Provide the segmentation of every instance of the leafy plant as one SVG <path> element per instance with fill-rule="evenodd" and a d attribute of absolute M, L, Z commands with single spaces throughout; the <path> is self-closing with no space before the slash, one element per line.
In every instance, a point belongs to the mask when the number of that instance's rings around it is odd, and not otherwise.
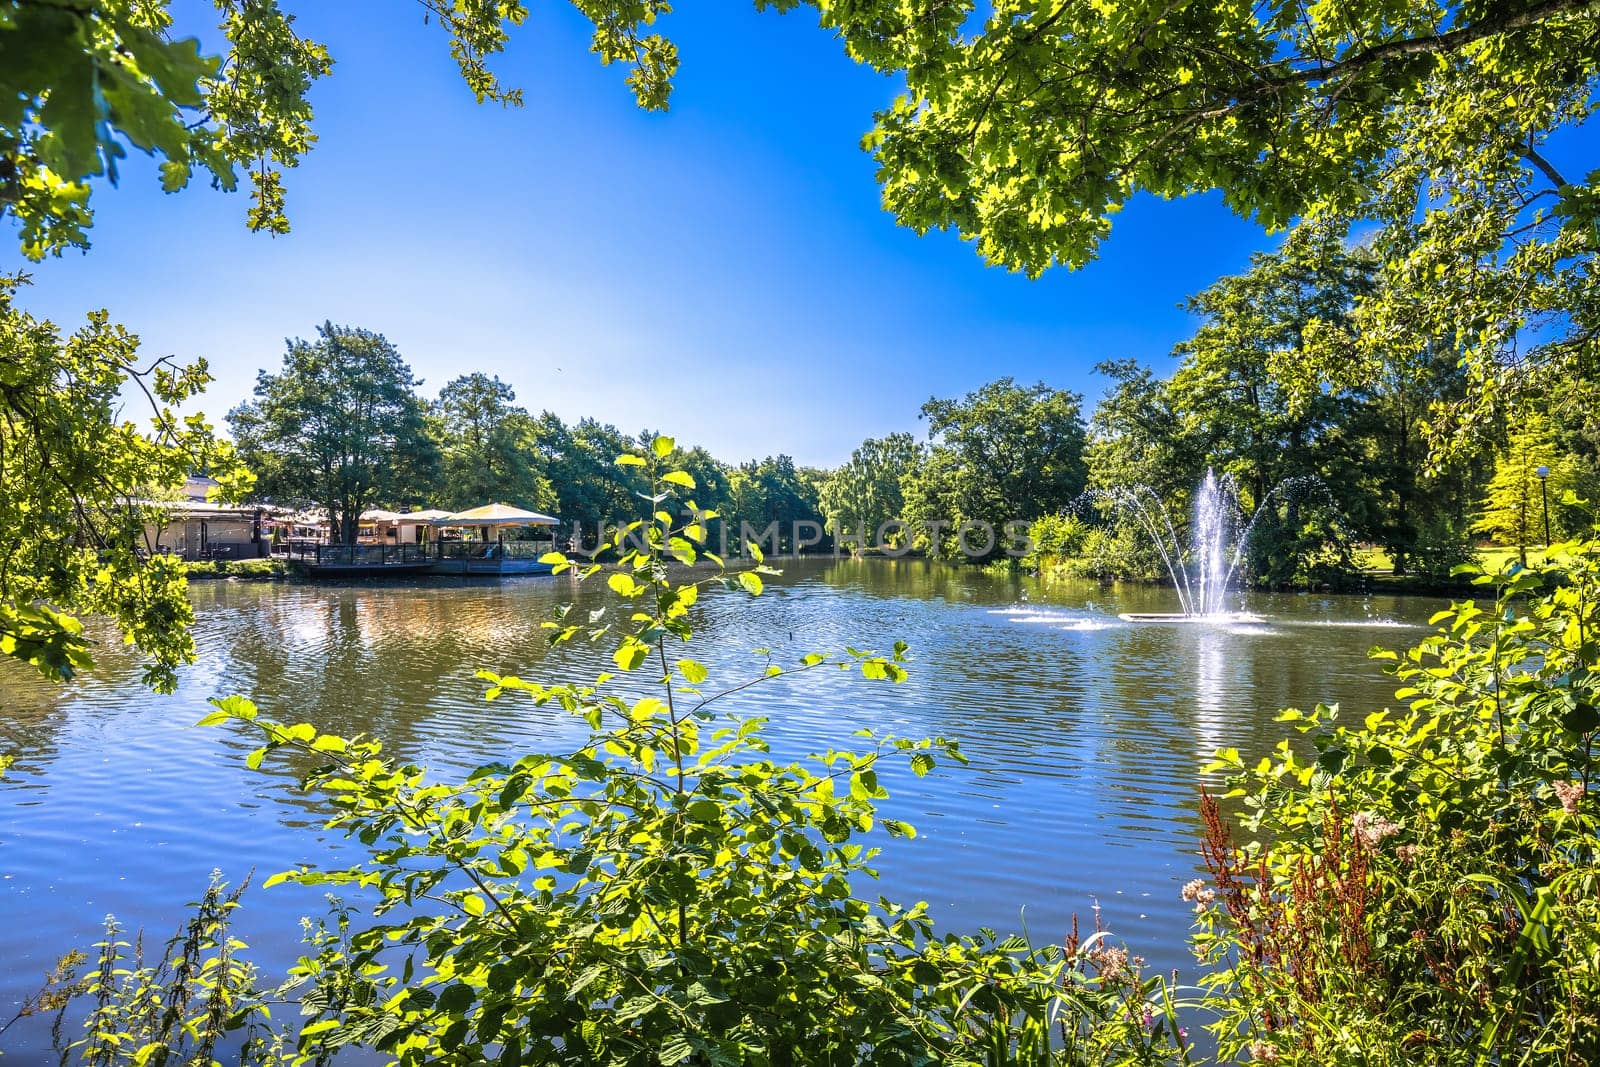
<path fill-rule="evenodd" d="M 624 605 L 575 618 L 569 610 L 548 624 L 553 642 L 612 640 L 617 674 L 574 686 L 485 673 L 490 700 L 519 696 L 581 718 L 592 736 L 570 753 L 532 753 L 481 767 L 456 784 L 431 780 L 422 768 L 387 760 L 378 741 L 321 734 L 313 725 L 268 723 L 247 700 L 223 699 L 206 722 L 239 722 L 263 736 L 250 766 L 279 751 L 301 763 L 305 788 L 320 792 L 337 813 L 331 822 L 367 848 L 362 861 L 338 870 L 303 868 L 268 879 L 334 887 L 372 899 L 370 919 L 344 909 L 317 931 L 317 950 L 296 969 L 309 1022 L 299 1032 L 300 1055 L 323 1058 L 348 1045 L 374 1046 L 402 1064 L 1158 1063 L 1181 1041 L 1158 979 L 1147 978 L 1103 933 L 1044 947 L 983 931 L 973 938 L 938 933 L 923 903 L 908 907 L 859 895 L 878 850 L 870 835 L 913 836 L 910 825 L 878 815 L 884 761 L 904 762 L 917 775 L 962 756 L 954 742 L 863 735 L 861 752 L 828 751 L 787 763 L 772 758 L 759 719 L 720 713 L 733 695 L 811 672 L 845 668 L 890 684 L 906 677 L 907 650 L 813 654 L 786 666 L 769 654 L 758 673 L 723 689 L 708 688 L 709 668 L 678 651 L 693 635 L 693 607 L 707 587 L 760 595 L 765 566 L 730 573 L 703 545 L 705 515 L 693 506 L 694 478 L 665 464 L 675 444 L 657 437 L 647 453 L 618 459 L 647 476 L 652 514 L 612 537 L 607 567 L 551 560 L 585 579 L 601 575 Z"/>
<path fill-rule="evenodd" d="M 247 946 L 231 934 L 232 915 L 249 880 L 230 890 L 215 870 L 204 896 L 191 904 L 192 914 L 154 960 L 147 962 L 142 932 L 131 942 L 124 939 L 124 928 L 111 916 L 106 916 L 104 939 L 95 944 L 93 956 L 74 950 L 60 958 L 38 993 L 26 999 L 16 1016 L 0 1028 L 0 1035 L 21 1019 L 38 1014 L 55 1014 L 51 1040 L 63 1067 L 70 1063 L 101 1067 L 124 1064 L 149 1067 L 216 1067 L 224 1057 L 244 1067 L 276 1067 L 287 1062 L 282 1038 L 268 1026 L 270 994 L 259 987 L 257 969 L 243 956 Z M 66 1024 L 71 1008 L 85 1003 L 79 1037 L 67 1040 Z"/>
<path fill-rule="evenodd" d="M 1356 725 L 1344 722 L 1336 705 L 1281 716 L 1312 736 L 1316 756 L 1307 760 L 1287 741 L 1252 769 L 1231 749 L 1215 765 L 1229 771 L 1252 843 L 1239 846 L 1214 797 L 1205 799 L 1206 853 L 1214 884 L 1187 890 L 1200 912 L 1196 948 L 1211 967 L 1205 982 L 1223 1054 L 1305 1064 L 1393 1062 L 1424 1058 L 1431 1063 L 1591 1063 L 1600 1057 L 1600 850 L 1593 794 L 1600 691 L 1600 542 L 1560 545 L 1537 570 L 1513 565 L 1476 580 L 1496 593 L 1492 606 L 1457 603 L 1433 617 L 1440 629 L 1406 654 L 1376 651 L 1400 679 L 1403 709 L 1374 712 Z"/>
<path fill-rule="evenodd" d="M 175 684 L 175 667 L 192 656 L 193 644 L 186 627 L 193 617 L 179 561 L 150 555 L 146 526 L 159 523 L 162 509 L 150 499 L 199 470 L 213 474 L 230 494 L 242 491 L 250 483 L 228 444 L 217 439 L 201 415 L 180 416 L 171 409 L 197 395 L 209 379 L 204 362 L 184 368 L 162 358 L 140 367 L 137 338 L 96 311 L 69 337 L 14 305 L 14 297 L 26 278 L 0 276 L 0 521 L 8 533 L 0 544 L 0 653 L 29 663 L 47 676 L 64 680 L 91 665 L 91 647 L 77 616 L 92 613 L 110 616 L 127 640 L 148 655 L 146 683 L 166 691 Z M 123 391 L 130 390 L 148 402 L 151 425 L 146 428 L 123 416 Z"/>

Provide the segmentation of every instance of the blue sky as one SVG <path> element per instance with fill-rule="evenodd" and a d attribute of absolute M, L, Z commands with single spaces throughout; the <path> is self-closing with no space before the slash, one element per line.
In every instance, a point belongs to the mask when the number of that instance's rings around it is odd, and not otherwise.
<path fill-rule="evenodd" d="M 661 25 L 680 47 L 681 69 L 670 113 L 639 112 L 617 68 L 604 69 L 588 51 L 587 25 L 565 4 L 539 3 L 496 69 L 527 96 L 522 110 L 476 105 L 460 81 L 440 31 L 422 23 L 418 7 L 389 0 L 298 3 L 301 30 L 332 48 L 336 71 L 313 90 L 321 143 L 287 179 L 292 235 L 249 235 L 242 222 L 249 201 L 198 185 L 175 197 L 161 194 L 150 165 L 130 159 L 119 189 L 98 188 L 92 251 L 28 267 L 36 282 L 23 304 L 67 327 L 98 306 L 142 336 L 147 355 L 207 356 L 217 379 L 201 406 L 217 419 L 250 392 L 258 369 L 278 366 L 287 336 L 307 336 L 325 319 L 380 331 L 397 345 L 431 393 L 455 374 L 478 369 L 510 381 L 528 408 L 612 421 L 627 432 L 660 427 L 732 461 L 786 451 L 802 463 L 837 464 L 863 438 L 902 429 L 922 433 L 917 410 L 931 395 L 956 396 L 1004 374 L 1100 396 L 1104 385 L 1090 370 L 1101 358 L 1134 357 L 1169 370 L 1169 349 L 1193 328 L 1180 301 L 1276 241 L 1208 197 L 1166 204 L 1145 197 L 1120 215 L 1100 261 L 1075 274 L 1056 270 L 1037 282 L 986 265 L 952 234 L 917 237 L 881 209 L 872 160 L 857 147 L 874 109 L 893 99 L 894 83 L 852 63 L 807 13 L 757 14 L 746 4 L 687 5 Z M 209 5 L 178 4 L 180 33 L 207 29 Z M 0 251 L 0 269 L 21 264 L 11 240 Z"/>

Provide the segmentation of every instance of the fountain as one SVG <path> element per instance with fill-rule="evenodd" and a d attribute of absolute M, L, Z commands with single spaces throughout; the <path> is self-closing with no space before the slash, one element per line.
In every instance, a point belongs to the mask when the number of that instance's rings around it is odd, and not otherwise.
<path fill-rule="evenodd" d="M 1142 485 L 1095 492 L 1093 497 L 1109 502 L 1119 510 L 1135 518 L 1155 546 L 1172 580 L 1181 611 L 1174 613 L 1126 613 L 1119 617 L 1132 622 L 1257 621 L 1255 616 L 1228 609 L 1230 583 L 1240 563 L 1254 520 L 1245 523 L 1231 477 L 1219 478 L 1209 467 L 1196 495 L 1194 522 L 1187 554 L 1165 507 L 1153 489 Z"/>

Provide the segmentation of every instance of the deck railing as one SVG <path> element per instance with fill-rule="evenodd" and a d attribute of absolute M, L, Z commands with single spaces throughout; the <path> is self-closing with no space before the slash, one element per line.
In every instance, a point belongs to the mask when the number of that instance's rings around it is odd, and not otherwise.
<path fill-rule="evenodd" d="M 288 546 L 288 559 L 318 566 L 375 566 L 428 563 L 434 559 L 429 546 L 413 544 L 348 545 L 291 541 Z"/>
<path fill-rule="evenodd" d="M 490 560 L 501 558 L 524 560 L 535 560 L 554 549 L 554 541 L 544 540 L 500 542 L 444 541 L 427 544 L 403 544 L 349 545 L 312 542 L 296 539 L 288 542 L 282 555 L 291 560 L 315 566 L 357 567 L 414 564 L 448 560 Z"/>

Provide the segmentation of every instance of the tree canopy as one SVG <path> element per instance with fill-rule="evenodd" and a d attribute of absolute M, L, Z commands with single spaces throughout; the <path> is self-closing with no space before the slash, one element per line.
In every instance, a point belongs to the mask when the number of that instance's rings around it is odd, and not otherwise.
<path fill-rule="evenodd" d="M 0 529 L 0 653 L 31 663 L 48 676 L 65 679 L 91 663 L 91 642 L 75 614 L 96 613 L 111 617 L 126 639 L 149 657 L 145 681 L 159 689 L 172 688 L 175 669 L 194 649 L 186 627 L 193 615 L 178 562 L 150 554 L 145 525 L 161 521 L 159 500 L 195 472 L 210 473 L 231 493 L 249 484 L 228 443 L 217 440 L 202 416 L 179 417 L 172 409 L 200 391 L 209 379 L 204 362 L 185 368 L 163 358 L 140 364 L 139 339 L 98 311 L 66 337 L 54 323 L 34 318 L 15 304 L 20 279 L 0 276 Z M 130 387 L 150 404 L 151 422 L 145 427 L 123 416 L 122 390 Z"/>
<path fill-rule="evenodd" d="M 290 340 L 281 373 L 260 372 L 254 400 L 236 408 L 228 417 L 243 459 L 258 471 L 262 495 L 281 504 L 314 504 L 326 510 L 335 541 L 354 544 L 361 512 L 377 503 L 420 491 L 426 480 L 418 470 L 432 461 L 431 442 L 425 433 L 422 404 L 413 389 L 418 383 L 398 351 L 379 333 L 329 323 L 319 327 L 316 341 Z"/>
<path fill-rule="evenodd" d="M 493 501 L 503 501 L 539 511 L 554 507 L 556 498 L 536 450 L 538 425 L 525 409 L 516 405 L 515 391 L 498 378 L 476 372 L 460 376 L 445 385 L 431 408 L 430 427 L 441 457 L 438 491 L 428 496 L 432 505 L 458 510 Z"/>
<path fill-rule="evenodd" d="M 161 185 L 169 192 L 183 189 L 199 170 L 217 187 L 231 191 L 244 182 L 252 189 L 249 228 L 278 234 L 289 229 L 283 171 L 294 167 L 315 142 L 308 94 L 315 81 L 331 73 L 334 59 L 325 47 L 298 34 L 294 17 L 275 0 L 215 0 L 226 55 L 206 55 L 195 36 L 181 36 L 168 0 L 0 0 L 0 213 L 18 220 L 22 250 L 33 259 L 88 245 L 93 184 L 117 181 L 118 164 L 130 147 L 160 158 Z M 489 64 L 529 12 L 518 0 L 490 3 L 423 0 L 419 16 L 441 32 L 468 88 L 480 102 L 520 105 L 520 91 L 501 84 Z M 575 6 L 595 24 L 592 47 L 603 63 L 622 62 L 630 67 L 629 83 L 644 107 L 665 107 L 666 80 L 677 65 L 672 44 L 644 29 L 668 6 L 661 0 L 575 0 Z"/>
<path fill-rule="evenodd" d="M 1435 452 L 1489 427 L 1519 391 L 1546 378 L 1590 370 L 1600 356 L 1594 257 L 1600 236 L 1594 173 L 1565 173 L 1552 162 L 1547 143 L 1591 118 L 1600 88 L 1600 4 L 1593 0 L 1369 0 L 1176 5 L 1150 0 L 1111 4 L 1014 0 L 981 8 L 972 0 L 815 4 L 852 58 L 904 80 L 904 93 L 879 113 L 863 144 L 876 156 L 885 206 L 915 231 L 946 228 L 974 240 L 985 259 L 1035 276 L 1056 263 L 1076 269 L 1093 258 L 1116 213 L 1141 192 L 1170 198 L 1217 190 L 1233 210 L 1275 229 L 1303 222 L 1338 232 L 1367 229 L 1382 268 L 1375 287 L 1359 299 L 1350 344 L 1307 347 L 1305 369 L 1320 381 L 1357 382 L 1397 348 L 1418 353 L 1445 345 L 1468 368 L 1468 390 L 1430 425 Z M 198 168 L 222 189 L 251 184 L 250 227 L 279 233 L 288 227 L 282 176 L 315 143 L 308 90 L 333 68 L 327 49 L 300 36 L 277 0 L 217 0 L 227 55 L 205 56 L 193 37 L 179 37 L 167 0 L 0 0 L 0 208 L 18 222 L 23 251 L 36 258 L 87 243 L 91 184 L 114 177 L 129 146 L 161 157 L 164 187 L 181 189 Z M 666 109 L 678 52 L 653 26 L 669 7 L 662 1 L 574 0 L 595 27 L 592 46 L 603 63 L 621 63 L 641 107 Z M 528 11 L 524 3 L 428 3 L 421 14 L 442 33 L 468 87 L 481 102 L 521 103 L 490 67 Z M 758 0 L 758 6 L 787 10 L 799 0 Z"/>

